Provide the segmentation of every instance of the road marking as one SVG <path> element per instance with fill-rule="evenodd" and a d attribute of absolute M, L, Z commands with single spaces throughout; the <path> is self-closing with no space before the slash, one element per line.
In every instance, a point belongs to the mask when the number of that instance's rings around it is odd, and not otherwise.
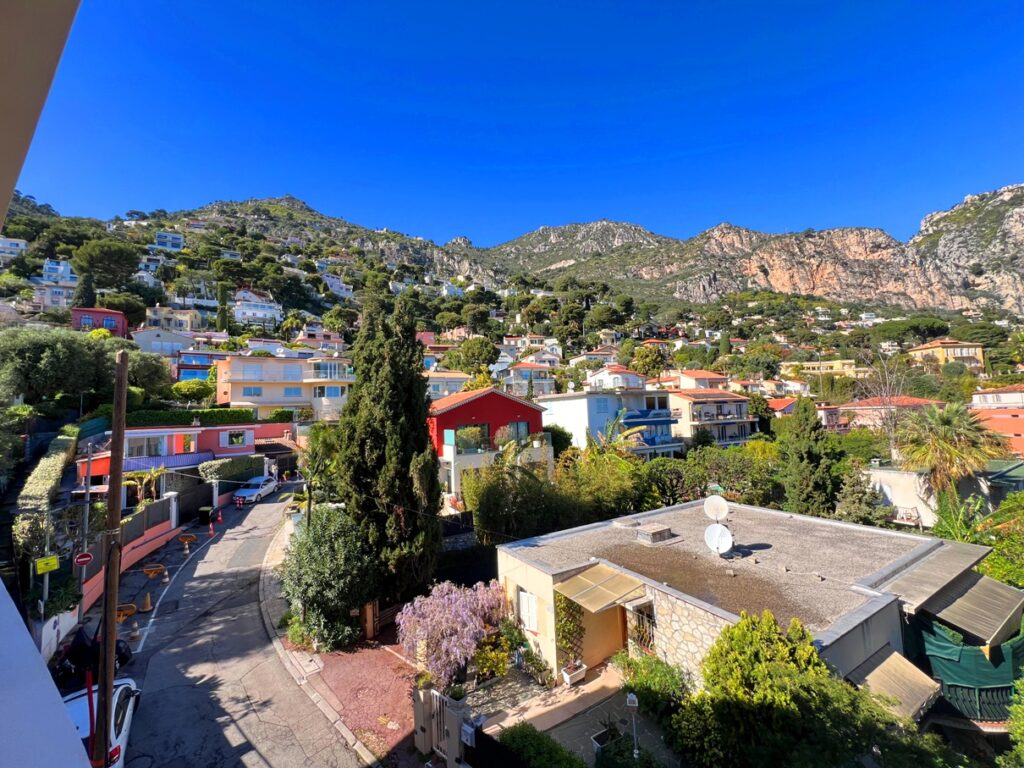
<path fill-rule="evenodd" d="M 220 533 L 212 537 L 208 538 L 191 552 L 188 558 L 176 567 L 174 574 L 159 596 L 145 627 L 141 632 L 142 636 L 136 649 L 134 649 L 134 653 L 140 653 L 143 649 L 154 620 L 158 615 L 161 603 L 163 598 L 174 583 L 177 577 L 194 556 L 198 554 L 203 548 L 214 540 Z"/>

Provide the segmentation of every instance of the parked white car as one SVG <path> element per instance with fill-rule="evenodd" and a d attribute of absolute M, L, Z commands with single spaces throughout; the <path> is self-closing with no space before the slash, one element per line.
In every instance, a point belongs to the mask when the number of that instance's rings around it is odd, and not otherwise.
<path fill-rule="evenodd" d="M 233 498 L 242 498 L 244 503 L 257 503 L 278 490 L 278 482 L 276 478 L 270 475 L 253 477 L 248 481 L 239 490 L 234 493 Z"/>
<path fill-rule="evenodd" d="M 108 765 L 112 768 L 123 768 L 128 741 L 134 714 L 137 709 L 141 692 L 132 678 L 121 678 L 114 681 L 112 713 L 109 742 L 109 760 Z M 84 749 L 89 750 L 90 732 L 90 709 L 88 692 L 84 689 L 63 698 L 68 713 L 82 740 Z M 92 690 L 92 706 L 94 718 L 97 704 L 98 689 L 94 686 Z"/>

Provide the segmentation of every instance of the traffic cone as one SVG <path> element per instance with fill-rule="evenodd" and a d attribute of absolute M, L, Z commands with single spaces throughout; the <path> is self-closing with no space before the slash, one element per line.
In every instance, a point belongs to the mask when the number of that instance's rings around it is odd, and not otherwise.
<path fill-rule="evenodd" d="M 139 625 L 137 620 L 133 620 L 131 627 L 131 632 L 129 636 L 129 640 L 134 641 L 139 640 L 141 636 L 140 631 Z"/>
<path fill-rule="evenodd" d="M 221 509 L 217 509 L 217 517 L 216 521 L 218 524 L 223 523 L 223 517 Z"/>
<path fill-rule="evenodd" d="M 162 580 L 162 584 L 167 585 L 170 583 L 169 571 L 165 568 L 163 573 Z"/>
<path fill-rule="evenodd" d="M 148 591 L 144 594 L 144 598 L 141 605 L 138 610 L 143 613 L 147 613 L 153 610 L 150 591 L 149 593 Z"/>
<path fill-rule="evenodd" d="M 211 539 L 215 535 L 213 522 L 212 519 L 209 525 L 209 530 L 208 535 Z"/>

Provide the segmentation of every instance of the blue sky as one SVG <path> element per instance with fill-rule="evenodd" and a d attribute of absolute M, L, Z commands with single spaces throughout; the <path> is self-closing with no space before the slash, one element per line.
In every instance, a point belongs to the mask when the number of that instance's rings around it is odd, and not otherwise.
<path fill-rule="evenodd" d="M 1024 5 L 1008 2 L 647 2 L 469 3 L 198 0 L 83 0 L 18 187 L 66 213 L 107 217 L 135 208 L 189 208 L 214 200 L 294 194 L 324 212 L 372 227 L 384 226 L 441 241 L 464 234 L 480 245 L 492 245 L 541 226 L 605 218 L 636 222 L 662 234 L 684 237 L 724 221 L 771 232 L 852 225 L 881 227 L 903 239 L 914 233 L 923 214 L 953 205 L 966 194 L 1024 181 L 1024 49 L 1020 42 Z"/>

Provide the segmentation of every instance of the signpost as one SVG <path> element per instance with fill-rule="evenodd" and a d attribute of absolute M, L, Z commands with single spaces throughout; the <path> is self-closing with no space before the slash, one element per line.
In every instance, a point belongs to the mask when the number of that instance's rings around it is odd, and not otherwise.
<path fill-rule="evenodd" d="M 76 555 L 73 562 L 77 566 L 84 568 L 91 564 L 94 556 L 89 552 L 83 552 L 77 555 Z"/>
<path fill-rule="evenodd" d="M 59 569 L 59 560 L 57 555 L 49 555 L 35 559 L 35 569 L 37 575 L 42 575 Z"/>

